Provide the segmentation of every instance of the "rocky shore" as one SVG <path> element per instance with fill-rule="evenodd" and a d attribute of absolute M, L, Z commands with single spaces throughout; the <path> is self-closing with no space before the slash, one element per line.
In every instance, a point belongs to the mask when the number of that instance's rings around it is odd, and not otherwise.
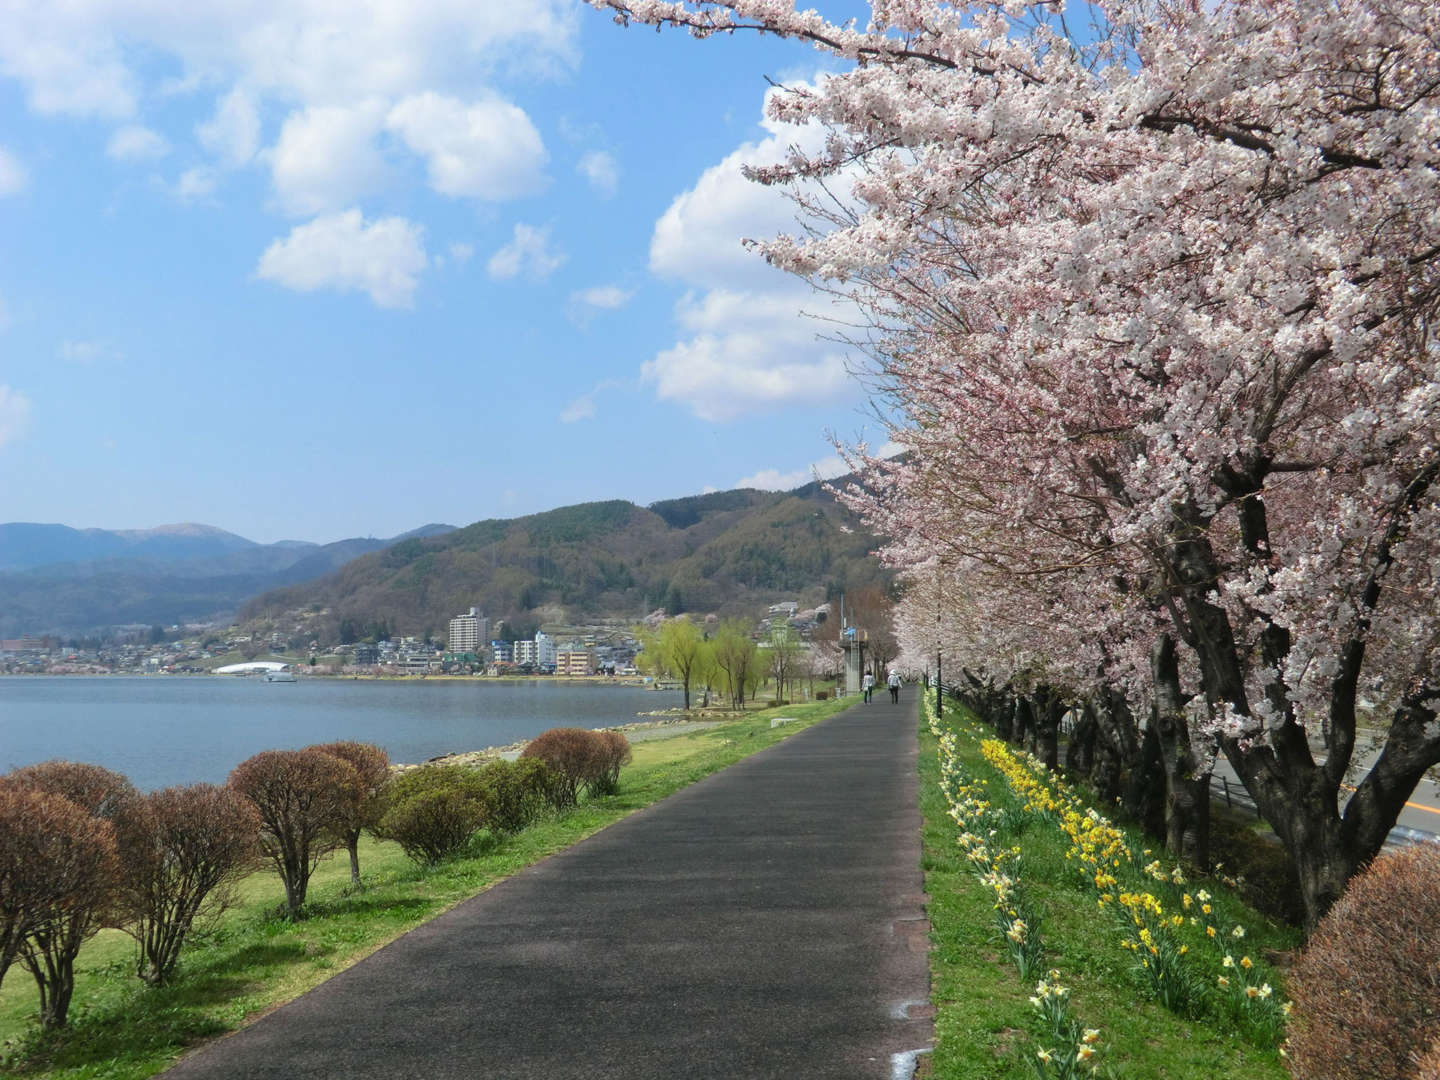
<path fill-rule="evenodd" d="M 632 743 L 653 739 L 672 737 L 708 729 L 727 722 L 729 715 L 693 710 L 689 713 L 678 710 L 659 710 L 639 715 L 647 718 L 626 724 L 594 729 L 620 731 Z M 391 772 L 400 773 L 431 764 L 478 766 L 492 760 L 500 759 L 513 760 L 519 757 L 529 740 L 491 747 L 471 751 L 451 752 L 428 759 L 422 763 L 393 763 Z"/>

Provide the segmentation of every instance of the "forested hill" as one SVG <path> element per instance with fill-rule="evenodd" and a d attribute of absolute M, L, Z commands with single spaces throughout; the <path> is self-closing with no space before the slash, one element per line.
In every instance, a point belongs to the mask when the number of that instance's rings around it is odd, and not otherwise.
<path fill-rule="evenodd" d="M 665 501 L 644 508 L 625 501 L 587 503 L 520 518 L 481 521 L 442 536 L 412 539 L 353 560 L 337 572 L 313 582 L 270 591 L 247 604 L 241 617 L 248 621 L 280 618 L 290 613 L 323 613 L 314 630 L 335 641 L 343 619 L 350 628 L 383 625 L 393 634 L 445 633 L 450 618 L 474 605 L 491 616 L 529 624 L 562 608 L 565 617 L 638 617 L 658 607 L 671 612 L 753 612 L 757 605 L 787 599 L 816 604 L 837 591 L 885 581 L 886 574 L 870 554 L 878 541 L 815 483 L 788 493 L 736 490 Z"/>

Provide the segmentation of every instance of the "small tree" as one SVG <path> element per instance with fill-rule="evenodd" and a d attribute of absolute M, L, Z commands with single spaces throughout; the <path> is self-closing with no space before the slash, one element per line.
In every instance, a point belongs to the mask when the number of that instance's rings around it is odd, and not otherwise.
<path fill-rule="evenodd" d="M 361 830 L 372 827 L 383 810 L 379 800 L 380 791 L 390 778 L 390 762 L 387 753 L 382 747 L 353 740 L 314 745 L 307 748 L 332 755 L 350 763 L 356 771 L 359 788 L 354 814 L 339 826 L 349 854 L 352 885 L 360 885 L 358 845 Z"/>
<path fill-rule="evenodd" d="M 8 783 L 0 783 L 0 979 L 17 956 L 35 979 L 40 999 L 39 1019 L 45 1029 L 64 1026 L 74 987 L 74 960 L 83 942 L 112 919 L 119 869 L 113 825 L 61 795 Z"/>
<path fill-rule="evenodd" d="M 547 800 L 554 809 L 563 810 L 576 805 L 580 788 L 589 783 L 602 767 L 602 748 L 595 732 L 574 727 L 550 729 L 531 741 L 522 752 L 522 757 L 540 759 L 547 767 Z"/>
<path fill-rule="evenodd" d="M 298 918 L 305 902 L 309 880 L 320 859 L 342 843 L 340 829 L 356 815 L 361 787 L 354 767 L 348 761 L 314 750 L 265 751 L 244 761 L 231 772 L 227 785 L 252 800 L 261 818 L 261 848 L 277 869 L 285 888 L 287 918 Z"/>
<path fill-rule="evenodd" d="M 767 649 L 765 654 L 770 673 L 776 679 L 776 695 L 778 701 L 784 703 L 786 683 L 794 679 L 797 659 L 804 647 L 794 630 L 787 622 L 780 620 L 772 626 L 766 641 Z"/>
<path fill-rule="evenodd" d="M 232 902 L 234 885 L 253 865 L 261 819 L 254 805 L 237 791 L 207 783 L 168 788 L 130 801 L 117 815 L 116 830 L 121 863 L 119 908 L 126 930 L 138 943 L 137 975 L 151 985 L 163 985 L 173 975 L 185 938 L 193 927 L 216 917 Z"/>
<path fill-rule="evenodd" d="M 710 645 L 720 687 L 730 698 L 734 709 L 743 709 L 747 695 L 754 689 L 760 667 L 755 643 L 751 637 L 749 626 L 740 620 L 727 620 L 719 626 L 711 639 Z"/>

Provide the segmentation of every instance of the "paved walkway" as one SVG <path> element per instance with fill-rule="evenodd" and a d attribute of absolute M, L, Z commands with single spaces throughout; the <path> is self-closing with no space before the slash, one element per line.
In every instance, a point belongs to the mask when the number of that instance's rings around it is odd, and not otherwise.
<path fill-rule="evenodd" d="M 914 690 L 895 707 L 883 693 L 670 797 L 500 884 L 403 937 L 298 1000 L 183 1060 L 166 1078 L 493 1078 L 497 1080 L 783 1080 L 911 1077 L 911 1052 L 931 1043 L 917 798 Z"/>

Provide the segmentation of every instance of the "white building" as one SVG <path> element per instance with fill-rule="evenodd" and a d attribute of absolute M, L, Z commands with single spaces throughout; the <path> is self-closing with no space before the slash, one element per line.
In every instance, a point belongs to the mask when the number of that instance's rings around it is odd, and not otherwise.
<path fill-rule="evenodd" d="M 536 657 L 535 662 L 542 667 L 554 667 L 557 659 L 557 647 L 554 640 L 542 632 L 537 631 L 534 642 L 536 649 Z"/>
<path fill-rule="evenodd" d="M 477 608 L 471 607 L 468 613 L 451 619 L 449 625 L 448 645 L 450 653 L 479 653 L 482 647 L 489 637 L 490 627 L 490 620 L 486 617 L 479 615 Z"/>

